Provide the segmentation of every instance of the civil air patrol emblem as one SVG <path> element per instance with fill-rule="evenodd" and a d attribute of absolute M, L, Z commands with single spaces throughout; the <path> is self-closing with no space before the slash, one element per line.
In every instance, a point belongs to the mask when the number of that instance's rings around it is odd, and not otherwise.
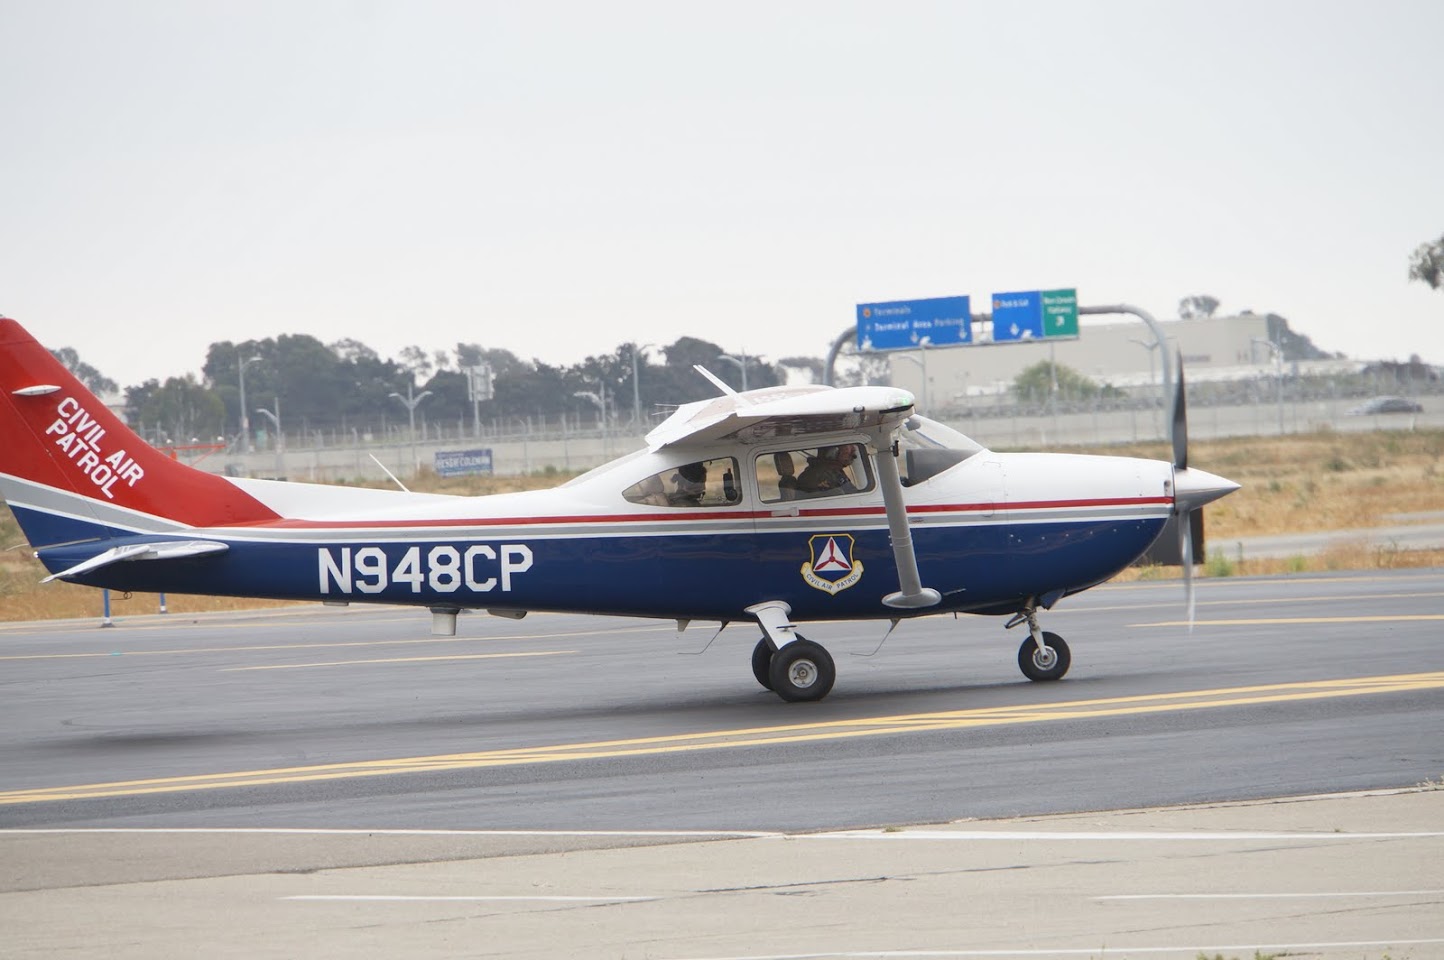
<path fill-rule="evenodd" d="M 852 557 L 854 538 L 847 534 L 814 535 L 809 541 L 811 559 L 801 566 L 802 579 L 810 586 L 833 595 L 856 584 L 863 574 L 863 564 Z"/>

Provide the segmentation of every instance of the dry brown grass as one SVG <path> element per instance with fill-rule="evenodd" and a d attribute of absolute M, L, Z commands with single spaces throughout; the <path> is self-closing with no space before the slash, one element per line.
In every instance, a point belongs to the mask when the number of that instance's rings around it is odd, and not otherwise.
<path fill-rule="evenodd" d="M 1192 443 L 1190 463 L 1244 484 L 1241 490 L 1207 509 L 1208 537 L 1215 544 L 1255 535 L 1356 529 L 1387 524 L 1389 514 L 1444 510 L 1444 430 L 1350 434 L 1317 433 L 1280 438 L 1246 438 Z M 46 572 L 29 552 L 9 510 L 0 515 L 0 621 L 101 616 L 99 590 L 56 582 L 40 585 Z M 1205 575 L 1240 575 L 1444 565 L 1444 551 L 1411 551 L 1370 543 L 1361 537 L 1330 546 L 1314 556 L 1271 559 L 1230 559 L 1226 550 L 1213 550 Z M 479 495 L 553 486 L 569 478 L 569 474 L 549 473 L 518 477 L 471 477 L 442 480 L 425 471 L 411 485 L 413 489 L 462 495 Z M 169 595 L 168 610 L 183 613 L 285 606 L 282 602 Z M 154 595 L 112 595 L 112 616 L 157 613 L 160 600 Z M 1163 444 L 1098 448 L 1092 452 L 1166 459 L 1170 454 Z M 1127 571 L 1120 579 L 1153 579 L 1178 575 L 1177 569 L 1144 567 Z"/>
<path fill-rule="evenodd" d="M 1242 438 L 1191 443 L 1190 464 L 1242 483 L 1242 489 L 1206 509 L 1208 538 L 1225 540 L 1258 535 L 1356 529 L 1388 524 L 1388 514 L 1444 510 L 1444 430 L 1347 434 L 1324 432 L 1277 438 Z M 1169 458 L 1168 449 L 1160 444 L 1099 449 L 1094 452 Z"/>

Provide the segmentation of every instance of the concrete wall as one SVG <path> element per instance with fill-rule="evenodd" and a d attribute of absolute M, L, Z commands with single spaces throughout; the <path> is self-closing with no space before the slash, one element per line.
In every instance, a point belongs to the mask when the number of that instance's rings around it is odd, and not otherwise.
<path fill-rule="evenodd" d="M 1123 322 L 1082 323 L 1078 340 L 983 344 L 926 351 L 929 401 L 933 409 L 948 409 L 962 396 L 983 397 L 1007 393 L 1018 374 L 1030 366 L 1051 359 L 1101 384 L 1108 383 L 1121 387 L 1146 385 L 1159 377 L 1156 341 L 1149 327 L 1139 320 Z M 1170 365 L 1176 350 L 1182 350 L 1188 375 L 1200 382 L 1225 369 L 1253 366 L 1265 377 L 1274 370 L 1270 350 L 1251 341 L 1267 338 L 1267 320 L 1261 315 L 1245 315 L 1160 323 L 1167 338 Z M 919 351 L 905 351 L 904 358 L 890 353 L 892 383 L 913 392 L 921 401 L 924 393 Z"/>
<path fill-rule="evenodd" d="M 1194 405 L 1189 408 L 1189 432 L 1192 440 L 1305 432 L 1326 428 L 1343 432 L 1378 429 L 1444 428 L 1444 396 L 1420 397 L 1425 413 L 1354 417 L 1346 411 L 1359 403 L 1358 398 L 1295 402 L 1208 406 Z M 1159 408 L 1142 407 L 1124 411 L 1061 413 L 1056 415 L 947 417 L 944 422 L 991 448 L 1022 450 L 1165 440 L 1166 412 Z M 213 456 L 195 465 L 212 472 L 322 482 L 345 480 L 385 480 L 385 475 L 368 454 L 373 454 L 403 481 L 413 474 L 410 444 L 366 447 L 297 449 L 285 452 L 279 472 L 276 455 L 267 451 L 247 456 Z M 513 475 L 553 469 L 570 472 L 588 469 L 645 446 L 640 435 L 621 432 L 580 436 L 417 444 L 416 453 L 422 465 L 431 465 L 437 450 L 491 448 L 496 475 Z"/>

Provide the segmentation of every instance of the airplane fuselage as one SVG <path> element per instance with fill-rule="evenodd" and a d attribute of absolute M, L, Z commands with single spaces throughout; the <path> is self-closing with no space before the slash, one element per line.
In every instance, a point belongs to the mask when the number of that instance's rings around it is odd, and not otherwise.
<path fill-rule="evenodd" d="M 493 498 L 448 498 L 402 519 L 282 523 L 186 530 L 184 535 L 226 543 L 226 554 L 188 562 L 117 564 L 77 577 L 80 582 L 117 589 L 521 611 L 557 611 L 710 620 L 743 619 L 746 607 L 764 600 L 783 600 L 800 621 L 883 616 L 882 598 L 898 581 L 884 508 L 877 493 L 859 493 L 819 503 L 764 504 L 746 475 L 738 504 L 679 511 L 638 506 L 620 499 L 580 514 L 577 497 L 600 502 L 655 466 L 640 460 L 632 470 L 604 473 L 561 501 L 555 490 Z M 1106 579 L 1140 555 L 1158 535 L 1172 508 L 1169 464 L 1154 461 L 1055 454 L 984 453 L 909 489 L 909 516 L 920 572 L 944 599 L 928 611 L 1011 613 L 1030 596 L 1071 593 Z M 59 571 L 95 553 L 93 542 L 41 550 L 46 566 Z M 113 530 L 109 546 L 136 538 L 133 531 Z M 175 536 L 161 530 L 137 541 Z"/>

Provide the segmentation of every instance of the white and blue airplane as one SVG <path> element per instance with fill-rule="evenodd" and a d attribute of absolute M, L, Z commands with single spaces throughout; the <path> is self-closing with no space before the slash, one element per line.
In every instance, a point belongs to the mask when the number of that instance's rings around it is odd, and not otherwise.
<path fill-rule="evenodd" d="M 1071 665 L 1068 645 L 1038 622 L 1060 599 L 1108 580 L 1143 554 L 1175 513 L 1181 519 L 1239 485 L 1187 465 L 1181 369 L 1174 407 L 1174 461 L 1048 453 L 996 453 L 915 412 L 913 395 L 893 387 L 784 386 L 736 393 L 709 374 L 722 395 L 682 406 L 646 436 L 646 447 L 548 490 L 469 497 L 224 477 L 190 468 L 147 446 L 14 320 L 0 318 L 0 491 L 52 579 L 119 590 L 355 603 L 409 604 L 431 609 L 433 633 L 454 636 L 458 612 L 479 609 L 511 619 L 542 611 L 722 622 L 755 622 L 762 634 L 751 656 L 754 677 L 787 701 L 816 701 L 832 690 L 836 668 L 826 649 L 798 633 L 799 623 L 868 619 L 893 621 L 942 612 L 1004 616 L 1029 628 L 1017 660 L 1029 680 L 1058 680 Z"/>

